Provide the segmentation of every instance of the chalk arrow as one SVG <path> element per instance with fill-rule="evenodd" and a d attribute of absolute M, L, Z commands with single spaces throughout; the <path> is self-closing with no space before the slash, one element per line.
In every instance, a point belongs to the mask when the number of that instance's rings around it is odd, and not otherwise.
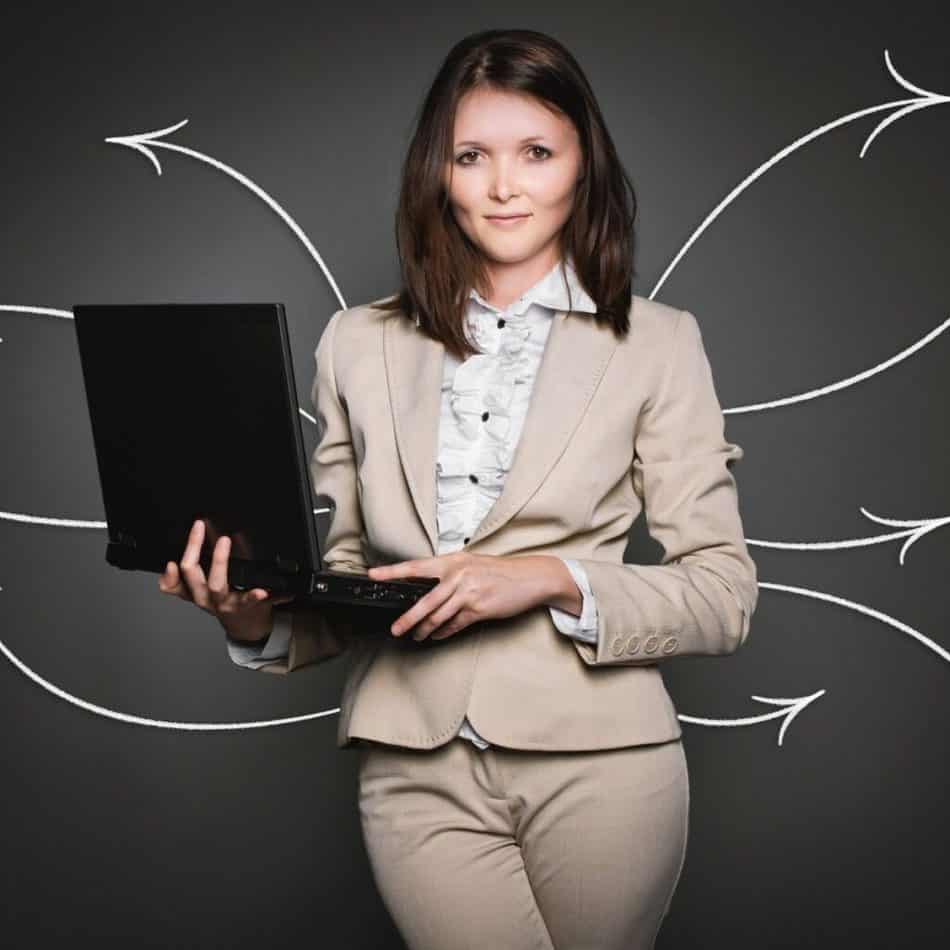
<path fill-rule="evenodd" d="M 891 61 L 889 51 L 884 49 L 884 59 L 887 70 L 900 86 L 916 94 L 913 98 L 890 101 L 849 113 L 819 127 L 799 138 L 776 153 L 747 176 L 726 195 L 687 240 L 663 273 L 648 298 L 653 299 L 681 259 L 700 236 L 725 209 L 755 181 L 783 159 L 818 138 L 834 130 L 872 114 L 897 108 L 896 112 L 881 122 L 866 140 L 859 154 L 860 159 L 864 157 L 872 141 L 887 127 L 909 113 L 950 102 L 950 96 L 924 89 L 911 83 L 897 72 Z"/>
<path fill-rule="evenodd" d="M 778 734 L 777 745 L 782 746 L 785 733 L 793 720 L 809 705 L 825 694 L 826 690 L 822 689 L 810 695 L 796 698 L 775 698 L 752 695 L 752 699 L 760 702 L 785 707 L 776 711 L 756 716 L 728 719 L 718 719 L 694 717 L 685 715 L 678 715 L 679 721 L 700 725 L 716 727 L 734 727 L 754 725 L 776 719 L 784 719 Z"/>
<path fill-rule="evenodd" d="M 164 149 L 180 153 L 210 165 L 237 181 L 266 203 L 289 227 L 321 269 L 337 298 L 342 309 L 347 307 L 335 280 L 311 241 L 287 211 L 274 199 L 254 182 L 232 167 L 206 154 L 163 140 L 164 136 L 172 134 L 185 125 L 189 119 L 185 119 L 176 124 L 162 129 L 128 135 L 108 137 L 105 142 L 128 147 L 146 156 L 152 163 L 158 175 L 162 175 L 162 168 L 154 149 Z"/>
<path fill-rule="evenodd" d="M 902 546 L 899 553 L 899 563 L 903 567 L 906 553 L 917 540 L 950 522 L 950 516 L 903 520 L 885 518 L 874 515 L 862 506 L 859 510 L 866 517 L 879 523 L 894 526 L 907 527 L 903 530 L 873 536 L 835 541 L 807 542 L 786 542 L 746 539 L 747 545 L 778 549 L 812 551 L 864 547 L 906 537 L 907 541 Z"/>

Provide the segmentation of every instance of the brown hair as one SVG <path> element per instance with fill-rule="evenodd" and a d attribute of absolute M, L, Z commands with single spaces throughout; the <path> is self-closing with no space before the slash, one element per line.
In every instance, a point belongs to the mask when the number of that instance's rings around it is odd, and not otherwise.
<path fill-rule="evenodd" d="M 449 52 L 424 99 L 403 166 L 395 229 L 403 286 L 397 294 L 373 305 L 376 309 L 402 312 L 460 359 L 478 352 L 464 334 L 463 318 L 469 290 L 485 288 L 487 275 L 483 257 L 454 220 L 443 181 L 445 163 L 451 160 L 456 109 L 464 94 L 479 87 L 530 94 L 575 124 L 584 156 L 582 178 L 576 188 L 574 207 L 560 235 L 561 262 L 569 255 L 581 284 L 599 308 L 592 318 L 623 336 L 628 332 L 634 270 L 636 195 L 611 139 L 589 82 L 571 53 L 555 39 L 534 30 L 485 30 L 464 38 Z"/>

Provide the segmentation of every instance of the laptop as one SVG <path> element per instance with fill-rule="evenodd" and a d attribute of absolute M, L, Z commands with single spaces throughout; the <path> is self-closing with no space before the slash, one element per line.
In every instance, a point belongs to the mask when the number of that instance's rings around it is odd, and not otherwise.
<path fill-rule="evenodd" d="M 169 560 L 180 562 L 193 521 L 205 521 L 205 537 L 199 561 L 207 576 L 215 541 L 223 534 L 232 538 L 227 581 L 234 590 L 264 589 L 297 595 L 293 601 L 364 614 L 368 624 L 389 624 L 438 583 L 438 577 L 372 581 L 366 575 L 324 569 L 315 521 L 313 493 L 305 451 L 284 306 L 279 303 L 138 303 L 132 304 L 75 305 L 72 309 L 108 530 L 105 561 L 121 569 L 163 573 Z"/>

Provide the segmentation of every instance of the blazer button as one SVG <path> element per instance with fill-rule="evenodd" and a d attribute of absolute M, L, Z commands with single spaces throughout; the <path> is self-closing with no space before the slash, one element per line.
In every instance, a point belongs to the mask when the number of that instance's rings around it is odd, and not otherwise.
<path fill-rule="evenodd" d="M 627 652 L 629 655 L 633 655 L 637 653 L 639 649 L 639 636 L 634 635 L 630 637 L 627 647 Z"/>
<path fill-rule="evenodd" d="M 616 637 L 612 642 L 611 646 L 611 650 L 614 656 L 618 656 L 622 653 L 623 649 L 623 641 L 620 637 Z"/>
<path fill-rule="evenodd" d="M 644 647 L 644 651 L 648 653 L 652 653 L 656 651 L 660 639 L 655 635 L 651 635 L 645 642 Z"/>
<path fill-rule="evenodd" d="M 662 648 L 662 652 L 666 654 L 671 654 L 677 649 L 678 641 L 675 636 L 670 636 L 664 642 Z"/>

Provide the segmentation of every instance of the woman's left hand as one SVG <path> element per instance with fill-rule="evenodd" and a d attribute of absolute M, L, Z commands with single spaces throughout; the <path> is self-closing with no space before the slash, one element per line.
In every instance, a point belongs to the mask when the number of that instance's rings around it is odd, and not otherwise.
<path fill-rule="evenodd" d="M 441 581 L 391 625 L 391 632 L 397 636 L 414 627 L 413 638 L 420 641 L 428 637 L 437 641 L 454 634 L 475 622 L 493 618 L 510 617 L 544 603 L 551 585 L 550 558 L 534 556 L 498 556 L 456 552 L 447 555 L 411 560 L 369 568 L 368 575 L 373 581 L 417 577 L 438 577 Z"/>

